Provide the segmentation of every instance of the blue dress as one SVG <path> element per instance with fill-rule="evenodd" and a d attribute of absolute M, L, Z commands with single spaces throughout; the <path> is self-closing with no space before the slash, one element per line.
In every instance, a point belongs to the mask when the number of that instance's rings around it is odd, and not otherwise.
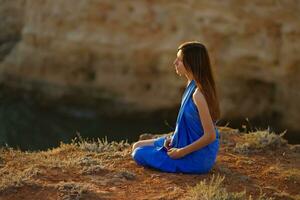
<path fill-rule="evenodd" d="M 215 163 L 219 148 L 219 133 L 215 125 L 217 137 L 212 143 L 181 158 L 177 159 L 173 159 L 167 154 L 167 150 L 163 147 L 166 136 L 156 138 L 153 145 L 138 147 L 133 151 L 131 155 L 137 164 L 166 172 L 189 173 L 200 174 L 209 172 Z M 192 95 L 196 88 L 196 84 L 193 79 L 188 85 L 185 90 L 182 98 L 181 105 L 177 119 L 175 131 L 173 133 L 171 139 L 171 147 L 180 148 L 188 145 L 199 139 L 204 133 L 197 108 L 192 98 Z"/>

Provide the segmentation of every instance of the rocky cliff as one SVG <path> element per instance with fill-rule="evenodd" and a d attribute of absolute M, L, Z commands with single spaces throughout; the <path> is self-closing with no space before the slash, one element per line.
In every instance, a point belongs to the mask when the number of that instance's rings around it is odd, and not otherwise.
<path fill-rule="evenodd" d="M 111 102 L 115 105 L 116 110 L 142 110 L 146 111 L 174 107 L 180 102 L 181 89 L 185 83 L 176 76 L 172 63 L 176 55 L 176 49 L 179 44 L 187 40 L 197 40 L 206 44 L 211 55 L 220 97 L 223 118 L 235 118 L 254 117 L 263 114 L 277 119 L 286 127 L 299 130 L 300 90 L 299 78 L 300 62 L 299 58 L 300 48 L 299 42 L 300 34 L 300 1 L 275 0 L 259 1 L 247 1 L 229 0 L 220 2 L 215 0 L 187 1 L 121 1 L 79 0 L 75 2 L 70 0 L 61 1 L 41 0 L 0 0 L 0 71 L 2 83 L 38 90 L 54 98 L 59 98 L 67 94 L 79 96 L 86 94 Z"/>

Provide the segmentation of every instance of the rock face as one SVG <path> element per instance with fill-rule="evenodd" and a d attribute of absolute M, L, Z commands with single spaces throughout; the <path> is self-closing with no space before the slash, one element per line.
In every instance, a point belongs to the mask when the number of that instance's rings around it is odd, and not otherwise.
<path fill-rule="evenodd" d="M 147 111 L 177 106 L 180 101 L 181 91 L 177 88 L 183 88 L 185 83 L 176 76 L 173 65 L 178 45 L 186 40 L 197 40 L 202 42 L 208 47 L 214 68 L 220 99 L 223 118 L 238 118 L 253 117 L 265 114 L 278 118 L 284 126 L 299 130 L 300 86 L 298 79 L 300 71 L 300 42 L 300 1 L 277 0 L 258 1 L 247 1 L 229 0 L 220 2 L 215 0 L 199 1 L 165 1 L 157 2 L 146 0 L 137 2 L 123 1 L 78 0 L 75 4 L 70 0 L 62 1 L 40 0 L 0 0 L 1 31 L 0 36 L 0 73 L 2 83 L 16 83 L 21 87 L 36 87 L 50 96 L 59 97 L 64 95 L 68 88 L 81 88 L 86 91 L 122 104 L 118 109 L 126 109 Z"/>

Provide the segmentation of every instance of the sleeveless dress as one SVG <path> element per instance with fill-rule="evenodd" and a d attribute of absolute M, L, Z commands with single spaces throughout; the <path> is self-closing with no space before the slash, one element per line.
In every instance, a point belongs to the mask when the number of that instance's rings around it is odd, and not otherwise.
<path fill-rule="evenodd" d="M 130 154 L 137 164 L 166 172 L 185 173 L 189 173 L 200 174 L 209 172 L 215 163 L 219 148 L 219 140 L 220 136 L 215 124 L 214 125 L 217 136 L 213 142 L 185 156 L 178 159 L 173 159 L 167 154 L 167 150 L 163 147 L 166 136 L 156 138 L 153 145 L 138 147 Z M 192 98 L 192 95 L 196 88 L 195 80 L 192 80 L 188 85 L 185 90 L 182 98 L 181 105 L 177 118 L 175 131 L 173 133 L 171 139 L 171 147 L 181 148 L 190 144 L 199 139 L 204 133 L 197 108 Z"/>

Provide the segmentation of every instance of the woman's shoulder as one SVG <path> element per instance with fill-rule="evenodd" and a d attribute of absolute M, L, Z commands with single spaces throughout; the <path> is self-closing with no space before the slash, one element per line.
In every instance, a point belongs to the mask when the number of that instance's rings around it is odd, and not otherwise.
<path fill-rule="evenodd" d="M 208 104 L 204 95 L 202 91 L 197 88 L 196 89 L 193 94 L 192 97 L 194 102 L 198 109 L 206 107 L 208 108 Z"/>
<path fill-rule="evenodd" d="M 194 90 L 192 97 L 193 95 L 193 100 L 196 102 L 200 103 L 204 103 L 202 102 L 205 101 L 205 97 L 202 92 L 199 88 L 196 88 L 195 91 Z"/>

